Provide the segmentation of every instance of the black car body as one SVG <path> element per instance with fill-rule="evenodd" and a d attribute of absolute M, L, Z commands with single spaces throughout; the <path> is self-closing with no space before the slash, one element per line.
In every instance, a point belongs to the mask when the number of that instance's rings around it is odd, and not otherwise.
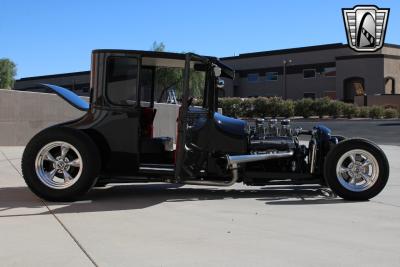
<path fill-rule="evenodd" d="M 253 126 L 243 120 L 227 117 L 218 112 L 218 96 L 224 80 L 233 78 L 235 72 L 216 58 L 201 56 L 191 53 L 183 54 L 159 52 L 116 50 L 96 50 L 92 52 L 91 91 L 89 105 L 69 90 L 53 85 L 46 85 L 75 107 L 87 112 L 83 117 L 47 128 L 34 137 L 27 146 L 23 155 L 22 166 L 24 177 L 30 188 L 41 197 L 52 200 L 72 199 L 84 193 L 94 185 L 129 182 L 166 182 L 201 185 L 227 186 L 240 182 L 250 185 L 265 185 L 277 183 L 316 183 L 328 186 L 343 198 L 361 200 L 371 198 L 380 192 L 385 185 L 389 174 L 388 162 L 381 149 L 370 141 L 359 139 L 349 139 L 333 135 L 326 126 L 319 125 L 310 130 L 292 129 L 289 120 L 278 121 L 273 118 L 268 120 L 258 119 Z M 170 136 L 153 137 L 153 123 L 156 112 L 155 104 L 159 94 L 163 95 L 166 88 L 160 91 L 156 87 L 156 72 L 161 67 L 179 68 L 183 71 L 181 101 L 177 123 L 177 140 Z M 190 78 L 194 71 L 203 73 L 202 106 L 192 106 L 193 101 Z M 309 135 L 309 145 L 301 145 L 298 135 Z"/>

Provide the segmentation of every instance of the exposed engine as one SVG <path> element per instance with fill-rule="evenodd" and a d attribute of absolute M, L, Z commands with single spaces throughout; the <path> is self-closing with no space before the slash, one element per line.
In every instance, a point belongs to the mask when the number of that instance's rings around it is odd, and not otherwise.
<path fill-rule="evenodd" d="M 248 123 L 247 128 L 248 126 L 248 131 L 252 139 L 256 139 L 260 140 L 262 139 L 266 139 L 270 137 L 290 137 L 297 136 L 301 130 L 301 128 L 297 128 L 293 129 L 290 124 L 290 119 L 284 119 L 280 121 L 276 119 L 268 119 L 258 118 L 253 121 Z"/>
<path fill-rule="evenodd" d="M 259 118 L 248 123 L 249 142 L 250 154 L 262 154 L 286 151 L 294 151 L 293 156 L 284 160 L 280 160 L 264 162 L 253 163 L 253 168 L 260 168 L 264 171 L 273 172 L 283 170 L 290 172 L 304 172 L 307 168 L 307 164 L 305 160 L 308 154 L 308 149 L 303 145 L 299 144 L 298 136 L 302 129 L 300 128 L 292 128 L 289 119 L 280 120 L 274 119 L 265 119 Z"/>
<path fill-rule="evenodd" d="M 292 129 L 289 118 L 279 121 L 276 119 L 265 120 L 265 119 L 258 118 L 252 124 L 251 121 L 248 125 L 248 131 L 250 139 L 250 146 L 253 153 L 262 152 L 266 152 L 270 150 L 288 150 L 296 148 L 298 145 L 298 140 L 297 136 L 301 130 L 300 128 Z"/>

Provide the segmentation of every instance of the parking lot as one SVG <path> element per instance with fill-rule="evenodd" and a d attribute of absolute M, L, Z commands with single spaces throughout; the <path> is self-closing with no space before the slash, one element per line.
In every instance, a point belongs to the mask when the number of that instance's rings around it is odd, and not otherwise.
<path fill-rule="evenodd" d="M 392 166 L 389 184 L 379 196 L 368 202 L 348 202 L 334 197 L 329 191 L 313 186 L 302 186 L 248 187 L 239 185 L 229 188 L 166 185 L 162 184 L 116 185 L 92 190 L 83 200 L 72 203 L 51 203 L 40 200 L 27 189 L 20 174 L 20 160 L 23 147 L 0 147 L 0 266 L 362 266 L 400 266 L 400 146 L 382 145 Z"/>
<path fill-rule="evenodd" d="M 360 137 L 368 139 L 382 145 L 400 145 L 400 120 L 398 119 L 385 120 L 375 119 L 374 120 L 368 119 L 334 119 L 336 120 L 328 119 L 317 119 L 319 120 L 311 119 L 305 120 L 304 118 L 299 120 L 293 120 L 291 124 L 295 127 L 301 127 L 304 129 L 311 129 L 316 124 L 323 124 L 330 128 L 334 134 L 343 135 L 347 137 Z"/>

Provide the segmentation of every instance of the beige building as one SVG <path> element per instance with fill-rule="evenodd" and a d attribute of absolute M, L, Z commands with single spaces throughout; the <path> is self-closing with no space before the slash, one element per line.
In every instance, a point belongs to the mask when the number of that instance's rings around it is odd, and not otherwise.
<path fill-rule="evenodd" d="M 224 63 L 235 69 L 236 77 L 233 83 L 228 82 L 225 91 L 225 96 L 237 96 L 241 97 L 256 96 L 280 96 L 293 99 L 297 99 L 305 97 L 321 97 L 328 96 L 335 99 L 342 99 L 349 102 L 353 101 L 355 95 L 394 94 L 400 94 L 400 88 L 397 84 L 400 80 L 400 45 L 386 44 L 380 51 L 372 53 L 361 53 L 353 51 L 346 44 L 333 44 L 260 52 L 241 54 L 237 56 L 221 58 Z"/>

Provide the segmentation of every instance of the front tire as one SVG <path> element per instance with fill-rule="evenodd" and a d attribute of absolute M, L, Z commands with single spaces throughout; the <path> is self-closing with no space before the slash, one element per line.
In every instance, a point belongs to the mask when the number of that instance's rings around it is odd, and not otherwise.
<path fill-rule="evenodd" d="M 334 147 L 328 154 L 325 161 L 324 172 L 325 179 L 330 188 L 339 196 L 347 200 L 356 200 L 361 201 L 371 199 L 380 193 L 387 183 L 389 175 L 389 163 L 382 149 L 370 141 L 363 139 L 347 139 Z"/>
<path fill-rule="evenodd" d="M 75 199 L 87 192 L 94 184 L 100 171 L 100 158 L 98 149 L 89 136 L 80 131 L 68 128 L 58 127 L 53 127 L 44 130 L 32 138 L 25 148 L 22 158 L 22 169 L 23 177 L 28 186 L 35 194 L 44 199 L 51 201 L 70 201 Z"/>

